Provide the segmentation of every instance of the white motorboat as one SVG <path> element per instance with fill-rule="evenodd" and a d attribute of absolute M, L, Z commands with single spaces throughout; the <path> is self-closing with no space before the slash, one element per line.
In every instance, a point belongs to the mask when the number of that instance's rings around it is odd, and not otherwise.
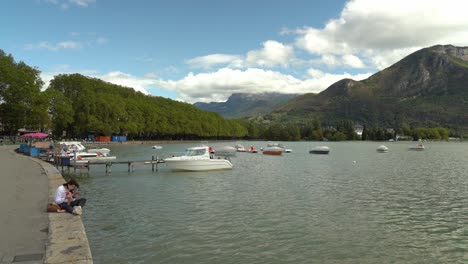
<path fill-rule="evenodd" d="M 241 144 L 236 144 L 236 145 L 235 147 L 237 152 L 245 152 L 247 151 L 245 147 L 246 146 L 244 146 Z"/>
<path fill-rule="evenodd" d="M 79 141 L 63 141 L 58 143 L 62 149 L 62 155 L 66 155 L 75 160 L 113 160 L 117 158 L 114 156 L 110 156 L 110 149 L 106 148 L 99 148 L 91 149 L 87 150 Z"/>
<path fill-rule="evenodd" d="M 268 146 L 261 151 L 263 151 L 262 153 L 266 155 L 282 155 L 284 151 L 284 149 L 280 147 L 274 146 Z"/>
<path fill-rule="evenodd" d="M 389 148 L 384 145 L 380 145 L 377 149 L 377 152 L 381 153 L 385 153 L 389 151 Z"/>
<path fill-rule="evenodd" d="M 158 149 L 158 150 L 163 148 L 163 147 L 159 145 L 156 145 L 152 146 L 152 149 Z"/>
<path fill-rule="evenodd" d="M 314 154 L 329 154 L 330 150 L 329 147 L 325 146 L 316 146 L 318 147 L 314 147 L 311 151 L 310 149 L 309 153 Z"/>
<path fill-rule="evenodd" d="M 221 157 L 215 158 L 214 155 L 210 155 L 209 148 L 208 146 L 202 146 L 196 147 L 188 148 L 183 156 L 167 158 L 163 160 L 171 170 L 176 171 L 201 171 L 224 170 L 229 170 L 233 168 L 232 164 L 229 160 L 220 158 Z"/>
<path fill-rule="evenodd" d="M 269 148 L 273 147 L 277 147 L 282 148 L 284 153 L 291 153 L 292 151 L 292 149 L 288 149 L 284 144 L 280 143 L 273 143 L 271 142 L 267 144 L 268 149 Z"/>
<path fill-rule="evenodd" d="M 235 156 L 237 151 L 238 150 L 234 147 L 230 146 L 224 146 L 216 149 L 216 155 L 221 156 Z"/>
<path fill-rule="evenodd" d="M 420 151 L 424 150 L 425 148 L 423 144 L 417 144 L 419 145 L 411 146 L 410 145 L 409 150 L 413 150 Z"/>

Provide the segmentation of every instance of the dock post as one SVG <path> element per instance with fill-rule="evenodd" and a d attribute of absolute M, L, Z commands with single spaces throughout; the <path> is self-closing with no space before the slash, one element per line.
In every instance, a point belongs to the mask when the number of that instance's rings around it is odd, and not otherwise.
<path fill-rule="evenodd" d="M 111 171 L 111 163 L 107 162 L 106 161 L 105 167 L 106 165 L 106 174 L 110 173 Z"/>
<path fill-rule="evenodd" d="M 131 170 L 131 162 L 128 162 L 128 171 L 130 174 Z"/>
<path fill-rule="evenodd" d="M 153 154 L 151 163 L 152 165 L 152 171 L 153 173 L 155 169 L 154 168 L 154 156 Z"/>
<path fill-rule="evenodd" d="M 158 171 L 158 168 L 159 158 L 160 157 L 156 156 L 156 166 L 155 164 L 156 168 L 156 171 Z"/>

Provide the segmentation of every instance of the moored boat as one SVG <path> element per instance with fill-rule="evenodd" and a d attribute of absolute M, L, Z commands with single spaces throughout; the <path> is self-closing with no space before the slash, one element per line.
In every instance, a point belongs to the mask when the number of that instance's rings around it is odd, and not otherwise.
<path fill-rule="evenodd" d="M 329 147 L 325 146 L 318 146 L 316 147 L 315 147 L 309 151 L 309 153 L 314 154 L 329 154 L 330 151 Z"/>
<path fill-rule="evenodd" d="M 258 151 L 252 146 L 250 146 L 248 150 L 249 153 L 257 153 Z"/>
<path fill-rule="evenodd" d="M 232 164 L 228 159 L 214 158 L 212 154 L 211 156 L 209 151 L 209 147 L 205 146 L 196 147 L 188 148 L 183 156 L 167 158 L 163 160 L 172 171 L 201 171 L 224 170 L 229 170 L 233 168 Z"/>
<path fill-rule="evenodd" d="M 262 153 L 268 155 L 282 155 L 284 151 L 284 149 L 276 146 L 272 146 L 264 148 Z"/>
<path fill-rule="evenodd" d="M 409 150 L 412 150 L 421 151 L 425 149 L 425 146 L 423 144 L 419 144 L 417 145 L 411 146 L 410 145 Z"/>
<path fill-rule="evenodd" d="M 246 152 L 246 148 L 241 144 L 236 144 L 235 149 L 236 147 L 237 152 Z"/>
<path fill-rule="evenodd" d="M 234 156 L 236 155 L 237 149 L 235 147 L 229 146 L 224 146 L 216 149 L 216 152 L 218 156 Z"/>
<path fill-rule="evenodd" d="M 62 149 L 61 154 L 63 156 L 68 156 L 72 159 L 77 160 L 112 160 L 117 158 L 114 156 L 110 156 L 110 149 L 106 148 L 101 148 L 87 149 L 78 141 L 62 141 L 58 143 Z"/>
<path fill-rule="evenodd" d="M 380 145 L 376 150 L 378 151 L 376 152 L 385 153 L 389 151 L 389 148 L 384 145 Z"/>

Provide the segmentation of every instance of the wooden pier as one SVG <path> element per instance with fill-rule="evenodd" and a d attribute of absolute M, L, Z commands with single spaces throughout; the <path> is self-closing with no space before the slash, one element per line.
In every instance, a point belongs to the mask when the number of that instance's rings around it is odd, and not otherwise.
<path fill-rule="evenodd" d="M 164 161 L 158 157 L 153 156 L 151 160 L 140 160 L 124 161 L 102 160 L 82 160 L 76 161 L 72 159 L 67 163 L 62 161 L 61 157 L 57 157 L 53 160 L 57 168 L 61 167 L 63 172 L 65 167 L 69 171 L 72 167 L 75 174 L 77 169 L 82 169 L 84 168 L 88 170 L 88 173 L 91 169 L 91 166 L 100 166 L 104 165 L 106 174 L 110 173 L 112 165 L 121 164 L 127 164 L 129 173 L 134 171 L 134 167 L 137 165 L 151 165 L 153 172 L 158 170 L 158 164 L 164 163 Z"/>

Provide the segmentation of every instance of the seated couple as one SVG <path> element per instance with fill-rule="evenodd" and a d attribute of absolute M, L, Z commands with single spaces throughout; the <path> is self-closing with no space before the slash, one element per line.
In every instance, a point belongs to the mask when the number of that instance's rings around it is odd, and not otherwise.
<path fill-rule="evenodd" d="M 70 179 L 69 181 L 58 187 L 56 191 L 54 200 L 57 205 L 61 208 L 59 212 L 65 211 L 72 214 L 77 215 L 82 215 L 82 208 L 86 202 L 86 198 L 81 198 L 77 199 L 79 184 L 74 179 Z"/>

